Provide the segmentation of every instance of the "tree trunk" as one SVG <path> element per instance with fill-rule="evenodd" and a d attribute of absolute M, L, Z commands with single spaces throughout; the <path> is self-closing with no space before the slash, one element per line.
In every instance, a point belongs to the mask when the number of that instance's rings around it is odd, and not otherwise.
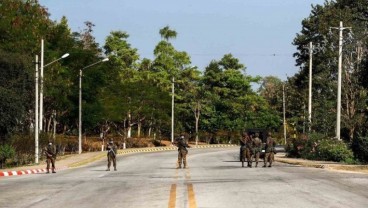
<path fill-rule="evenodd" d="M 196 106 L 194 111 L 195 117 L 195 133 L 196 137 L 195 142 L 197 146 L 198 144 L 198 136 L 199 138 L 198 131 L 199 126 L 200 110 L 200 104 L 197 100 Z"/>
<path fill-rule="evenodd" d="M 138 121 L 138 125 L 136 126 L 138 126 L 137 133 L 137 137 L 140 138 L 141 130 L 141 125 L 142 125 L 140 121 Z"/>
<path fill-rule="evenodd" d="M 50 132 L 52 119 L 51 117 L 47 120 L 46 118 L 47 124 L 47 132 Z"/>
<path fill-rule="evenodd" d="M 127 138 L 131 138 L 131 114 L 129 110 L 128 113 L 128 118 L 127 133 Z"/>

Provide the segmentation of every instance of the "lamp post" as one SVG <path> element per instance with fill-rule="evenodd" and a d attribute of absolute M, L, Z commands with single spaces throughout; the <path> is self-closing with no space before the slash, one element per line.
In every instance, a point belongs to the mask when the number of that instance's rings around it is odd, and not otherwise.
<path fill-rule="evenodd" d="M 105 62 L 109 60 L 110 59 L 106 58 L 105 59 L 98 61 L 83 68 L 79 70 L 79 117 L 78 134 L 78 141 L 79 145 L 78 152 L 80 155 L 82 152 L 82 76 L 83 70 L 93 66 L 102 62 Z"/>
<path fill-rule="evenodd" d="M 39 117 L 39 130 L 42 131 L 43 129 L 43 74 L 44 68 L 56 62 L 69 56 L 69 53 L 64 54 L 64 55 L 57 59 L 45 65 L 44 64 L 44 41 L 45 40 L 41 39 L 41 60 L 40 65 L 41 63 L 40 70 L 40 94 Z"/>
<path fill-rule="evenodd" d="M 285 107 L 285 84 L 282 85 L 283 89 L 283 119 L 284 135 L 284 139 L 285 145 L 287 144 L 287 140 L 286 139 L 287 136 L 286 133 L 287 135 L 286 130 L 286 114 L 285 110 L 286 112 Z"/>
<path fill-rule="evenodd" d="M 175 91 L 174 88 L 175 80 L 173 76 L 172 81 L 172 114 L 171 129 L 171 141 L 173 144 L 174 140 L 174 95 Z"/>
<path fill-rule="evenodd" d="M 42 129 L 43 119 L 43 71 L 44 67 L 48 66 L 56 62 L 69 56 L 69 53 L 67 53 L 60 57 L 60 58 L 53 61 L 45 65 L 43 63 L 43 38 L 41 41 L 41 59 L 40 63 L 38 61 L 38 56 L 36 56 L 36 60 L 35 83 L 35 95 L 36 93 L 35 100 L 35 163 L 38 164 L 39 160 L 39 133 Z M 38 69 L 38 65 L 39 63 L 40 65 L 40 75 Z M 40 88 L 39 90 L 39 86 L 40 84 Z"/>
<path fill-rule="evenodd" d="M 35 163 L 38 164 L 39 162 L 39 150 L 38 146 L 39 140 L 39 123 L 38 119 L 39 115 L 38 116 L 39 105 L 38 107 L 39 101 L 39 94 L 38 90 L 39 85 L 38 68 L 38 55 L 36 55 L 35 58 L 35 131 L 34 129 L 35 135 Z"/>

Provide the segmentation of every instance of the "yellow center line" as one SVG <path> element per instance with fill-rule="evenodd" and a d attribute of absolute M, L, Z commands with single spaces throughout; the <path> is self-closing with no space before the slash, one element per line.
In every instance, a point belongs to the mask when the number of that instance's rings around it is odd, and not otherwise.
<path fill-rule="evenodd" d="M 190 208 L 197 208 L 195 197 L 194 189 L 193 188 L 193 184 L 187 184 L 188 193 L 189 207 Z"/>
<path fill-rule="evenodd" d="M 171 187 L 170 193 L 170 197 L 168 205 L 168 208 L 175 208 L 176 204 L 176 184 L 172 184 Z"/>

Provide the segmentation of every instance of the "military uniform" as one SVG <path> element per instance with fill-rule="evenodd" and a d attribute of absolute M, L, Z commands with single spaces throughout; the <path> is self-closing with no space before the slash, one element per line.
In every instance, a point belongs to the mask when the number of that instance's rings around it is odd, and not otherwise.
<path fill-rule="evenodd" d="M 108 161 L 107 170 L 105 171 L 110 171 L 111 162 L 113 163 L 114 171 L 118 170 L 117 169 L 116 166 L 116 162 L 117 146 L 112 142 L 114 141 L 110 141 L 108 145 L 107 146 L 106 150 L 108 151 L 107 154 Z"/>
<path fill-rule="evenodd" d="M 256 168 L 258 165 L 259 159 L 261 151 L 262 142 L 260 138 L 259 137 L 258 132 L 257 134 L 256 132 L 255 137 L 253 140 L 253 147 L 254 155 L 256 163 Z"/>
<path fill-rule="evenodd" d="M 254 146 L 253 139 L 252 137 L 248 137 L 247 141 L 246 142 L 246 154 L 248 166 L 249 167 L 251 168 L 252 166 L 253 157 L 254 153 Z"/>
<path fill-rule="evenodd" d="M 243 138 L 240 139 L 240 146 L 241 144 L 240 151 L 240 160 L 242 163 L 242 167 L 244 167 L 244 163 L 246 159 L 246 143 L 248 136 L 246 133 L 243 137 Z"/>
<path fill-rule="evenodd" d="M 267 139 L 265 149 L 265 153 L 264 166 L 262 167 L 267 167 L 267 161 L 268 163 L 269 161 L 269 165 L 268 167 L 272 167 L 272 163 L 274 158 L 274 154 L 276 142 L 274 140 L 271 136 L 271 135 L 269 132 Z"/>
<path fill-rule="evenodd" d="M 187 168 L 187 164 L 186 157 L 188 153 L 187 147 L 188 149 L 189 147 L 189 145 L 185 142 L 184 137 L 184 136 L 179 137 L 181 138 L 175 139 L 177 140 L 173 143 L 178 147 L 178 155 L 177 168 L 182 168 L 182 162 L 184 166 L 183 167 L 184 169 Z"/>
<path fill-rule="evenodd" d="M 47 172 L 45 173 L 49 173 L 50 166 L 50 162 L 51 164 L 52 173 L 56 173 L 55 170 L 56 151 L 55 147 L 51 144 L 53 143 L 49 143 L 47 147 L 45 148 L 45 152 L 46 158 L 47 168 L 46 166 Z"/>

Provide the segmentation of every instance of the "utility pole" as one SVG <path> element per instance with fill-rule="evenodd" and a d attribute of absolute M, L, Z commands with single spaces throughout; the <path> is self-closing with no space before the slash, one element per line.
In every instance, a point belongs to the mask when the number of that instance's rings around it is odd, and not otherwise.
<path fill-rule="evenodd" d="M 39 112 L 39 130 L 42 131 L 43 129 L 43 85 L 44 67 L 44 41 L 45 40 L 41 39 L 41 58 L 40 75 L 40 98 L 39 103 L 40 101 Z"/>
<path fill-rule="evenodd" d="M 285 107 L 285 84 L 283 84 L 283 118 L 284 132 L 284 136 L 285 146 L 287 142 L 286 139 L 286 115 L 284 114 L 286 114 L 285 110 L 286 112 Z"/>
<path fill-rule="evenodd" d="M 341 126 L 340 128 L 341 119 L 340 121 L 341 115 L 341 88 L 342 60 L 342 54 L 343 36 L 343 30 L 347 29 L 351 29 L 351 27 L 343 27 L 343 23 L 344 22 L 340 21 L 340 26 L 338 27 L 331 27 L 331 29 L 338 29 L 339 31 L 339 50 L 338 69 L 338 76 L 337 103 L 337 111 L 336 134 L 336 138 L 339 140 L 341 140 L 340 135 Z"/>
<path fill-rule="evenodd" d="M 79 97 L 78 118 L 78 150 L 78 154 L 81 154 L 82 152 L 82 81 L 83 69 L 80 69 L 79 72 Z"/>
<path fill-rule="evenodd" d="M 172 81 L 172 114 L 171 129 L 171 141 L 173 144 L 174 140 L 174 91 L 175 93 L 174 88 L 174 84 L 175 80 L 173 76 Z"/>
<path fill-rule="evenodd" d="M 314 47 L 312 42 L 310 42 L 308 50 L 309 50 L 309 91 L 308 108 L 308 126 L 309 132 L 311 131 L 311 127 L 312 111 L 312 59 Z"/>
<path fill-rule="evenodd" d="M 38 66 L 38 55 L 36 55 L 35 60 L 35 131 L 34 129 L 35 135 L 35 163 L 38 164 L 39 162 L 39 149 L 38 145 L 39 141 L 39 122 L 38 117 L 39 105 L 39 96 L 38 87 L 39 83 Z"/>

